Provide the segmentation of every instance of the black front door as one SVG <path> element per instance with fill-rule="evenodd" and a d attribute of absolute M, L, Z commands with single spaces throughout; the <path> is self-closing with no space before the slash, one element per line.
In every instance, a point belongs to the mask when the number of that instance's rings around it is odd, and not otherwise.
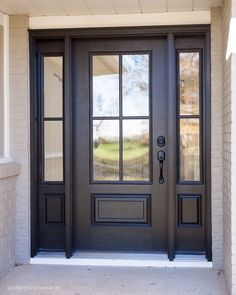
<path fill-rule="evenodd" d="M 88 41 L 78 41 L 73 44 L 75 83 L 75 110 L 76 114 L 75 129 L 75 204 L 76 208 L 75 241 L 76 249 L 123 250 L 150 250 L 167 251 L 167 194 L 168 178 L 166 173 L 168 164 L 167 147 L 164 142 L 167 137 L 167 63 L 167 43 L 165 38 L 155 39 L 108 40 Z M 157 140 L 158 136 L 163 136 L 163 142 L 158 145 Z M 158 160 L 158 153 L 163 159 Z"/>
<path fill-rule="evenodd" d="M 30 32 L 31 48 L 31 143 L 32 257 L 39 251 L 65 251 L 68 258 L 77 250 L 152 251 L 167 253 L 172 260 L 176 253 L 187 254 L 204 254 L 211 260 L 210 183 L 211 179 L 210 162 L 210 107 L 209 26 L 186 28 L 131 28 L 48 31 L 34 31 Z"/>

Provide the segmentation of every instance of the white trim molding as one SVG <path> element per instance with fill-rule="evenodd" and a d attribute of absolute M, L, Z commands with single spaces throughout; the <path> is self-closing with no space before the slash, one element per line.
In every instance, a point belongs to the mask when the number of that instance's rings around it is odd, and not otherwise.
<path fill-rule="evenodd" d="M 132 267 L 170 267 L 168 268 L 177 267 L 183 267 L 194 268 L 198 267 L 205 268 L 212 268 L 212 262 L 208 262 L 203 255 L 176 255 L 175 260 L 170 262 L 166 254 L 150 253 L 134 253 L 112 252 L 76 251 L 71 259 L 65 259 L 65 253 L 61 252 L 41 252 L 35 257 L 30 259 L 30 264 L 53 265 L 66 265 L 89 266 L 109 266 Z"/>
<path fill-rule="evenodd" d="M 4 163 L 9 162 L 11 161 L 9 153 L 9 16 L 4 14 L 0 12 L 0 24 L 3 28 L 3 86 L 4 108 L 4 158 L 0 158 L 0 163 Z"/>
<path fill-rule="evenodd" d="M 83 28 L 106 27 L 117 27 L 140 26 L 150 26 L 154 25 L 158 26 L 163 25 L 167 26 L 170 25 L 187 25 L 206 24 L 210 24 L 211 18 L 210 11 L 188 11 L 184 12 L 177 12 L 155 13 L 129 14 L 103 15 L 60 16 L 49 16 L 33 17 L 29 17 L 29 29 L 48 29 Z"/>
<path fill-rule="evenodd" d="M 236 54 L 236 44 L 235 40 L 236 32 L 236 17 L 231 17 L 230 22 L 229 33 L 227 47 L 226 56 L 227 61 L 232 53 Z"/>
<path fill-rule="evenodd" d="M 9 16 L 5 15 L 4 18 L 4 115 L 5 113 L 4 120 L 4 127 L 5 131 L 4 140 L 4 154 L 5 158 L 9 160 L 10 159 L 9 148 Z"/>

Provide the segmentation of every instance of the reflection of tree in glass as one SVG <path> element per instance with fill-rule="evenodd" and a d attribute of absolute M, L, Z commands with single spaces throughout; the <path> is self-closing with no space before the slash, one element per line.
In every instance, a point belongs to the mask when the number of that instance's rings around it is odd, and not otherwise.
<path fill-rule="evenodd" d="M 97 122 L 96 120 L 97 124 L 94 124 L 95 132 L 94 137 L 93 135 L 94 141 L 94 147 L 97 148 L 98 148 L 99 144 L 100 141 L 98 136 L 96 135 L 99 133 L 99 129 L 102 123 L 102 120 L 98 121 Z"/>
<path fill-rule="evenodd" d="M 123 158 L 124 162 L 123 164 L 124 178 L 126 180 L 149 180 L 149 119 L 133 119 L 131 120 L 124 120 L 124 129 L 123 134 L 124 132 L 123 151 Z"/>
<path fill-rule="evenodd" d="M 181 180 L 194 180 L 198 181 L 200 178 L 200 157 L 199 134 L 199 119 L 181 119 L 180 124 L 180 174 Z"/>
<path fill-rule="evenodd" d="M 118 180 L 119 174 L 119 120 L 94 120 L 93 123 L 93 162 L 94 180 Z"/>
<path fill-rule="evenodd" d="M 195 115 L 199 114 L 199 52 L 184 52 L 186 53 L 181 52 L 180 55 L 180 113 L 183 114 L 195 114 Z"/>
<path fill-rule="evenodd" d="M 123 95 L 123 115 L 149 115 L 149 55 L 145 54 L 138 54 L 136 55 L 124 55 L 122 61 L 122 77 L 123 83 L 122 87 Z"/>

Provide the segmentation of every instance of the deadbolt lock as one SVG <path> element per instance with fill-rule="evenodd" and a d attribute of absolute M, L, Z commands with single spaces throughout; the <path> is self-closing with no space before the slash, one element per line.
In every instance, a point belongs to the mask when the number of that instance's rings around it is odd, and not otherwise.
<path fill-rule="evenodd" d="M 165 146 L 165 137 L 163 136 L 159 136 L 157 139 L 157 144 L 160 148 L 161 147 Z"/>

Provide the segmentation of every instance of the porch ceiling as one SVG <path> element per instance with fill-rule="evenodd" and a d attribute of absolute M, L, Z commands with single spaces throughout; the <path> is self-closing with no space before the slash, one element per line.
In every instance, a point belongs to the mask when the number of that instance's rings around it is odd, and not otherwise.
<path fill-rule="evenodd" d="M 137 14 L 139 13 L 185 11 L 189 11 L 208 10 L 212 7 L 218 7 L 222 5 L 222 0 L 0 0 L 0 11 L 10 15 L 21 14 L 25 14 L 32 16 L 74 15 L 95 15 L 118 14 L 133 13 Z"/>

